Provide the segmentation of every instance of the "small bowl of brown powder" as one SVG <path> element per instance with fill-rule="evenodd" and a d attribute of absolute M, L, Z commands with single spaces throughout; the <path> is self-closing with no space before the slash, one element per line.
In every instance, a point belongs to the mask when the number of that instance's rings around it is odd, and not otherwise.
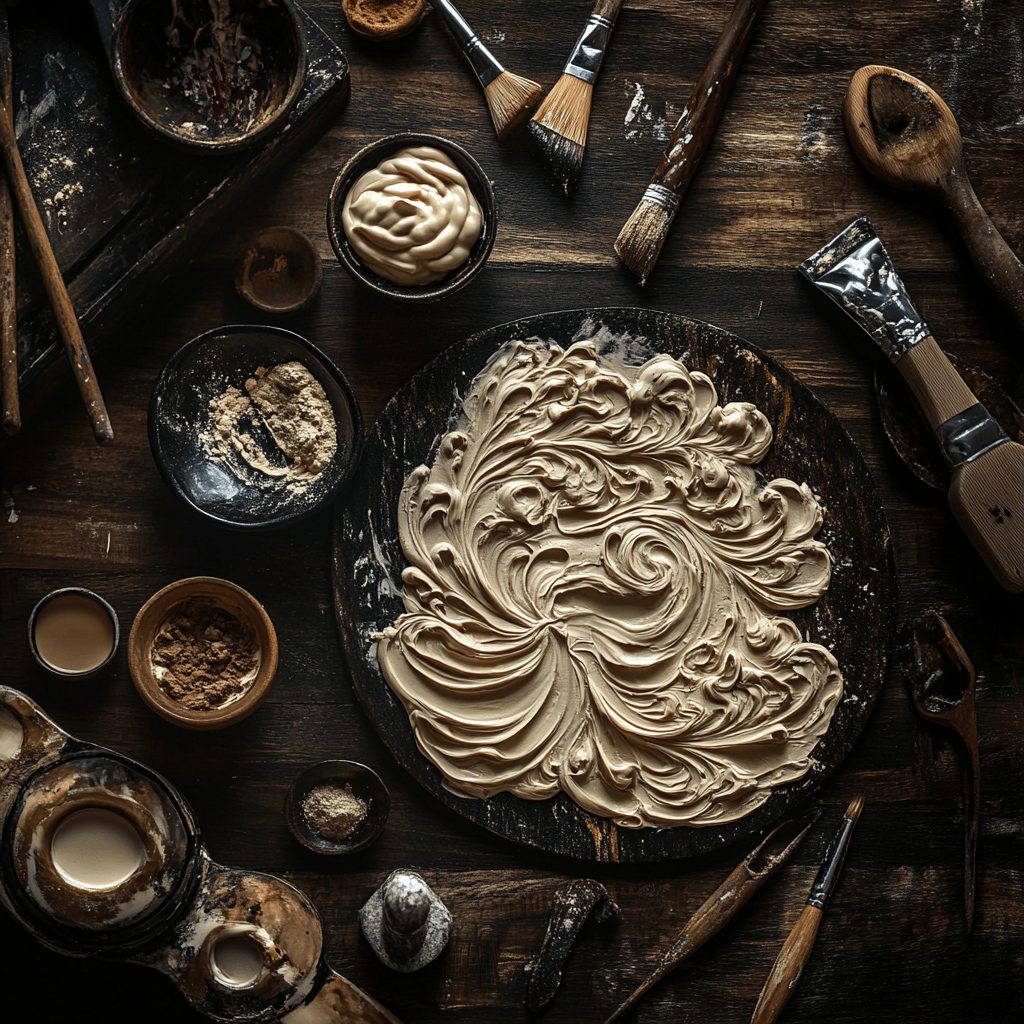
<path fill-rule="evenodd" d="M 345 760 L 327 760 L 314 765 L 302 773 L 291 786 L 285 801 L 285 814 L 288 827 L 298 841 L 313 851 L 328 854 L 352 853 L 364 848 L 377 838 L 384 827 L 390 810 L 390 794 L 380 778 L 371 768 L 359 763 Z"/>
<path fill-rule="evenodd" d="M 170 584 L 151 597 L 136 614 L 128 642 L 129 670 L 137 690 L 149 707 L 168 721 L 195 730 L 212 730 L 227 727 L 250 715 L 261 703 L 277 670 L 278 650 L 276 632 L 265 610 L 247 591 L 228 581 L 212 577 L 192 577 Z"/>

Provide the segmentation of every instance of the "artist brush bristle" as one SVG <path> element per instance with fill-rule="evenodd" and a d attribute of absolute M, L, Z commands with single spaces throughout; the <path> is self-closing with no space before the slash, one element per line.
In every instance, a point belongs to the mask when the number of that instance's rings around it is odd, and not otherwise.
<path fill-rule="evenodd" d="M 855 822 L 859 819 L 863 809 L 865 801 L 863 795 L 858 795 L 849 805 L 844 816 L 848 820 Z"/>
<path fill-rule="evenodd" d="M 615 249 L 621 260 L 639 279 L 641 286 L 645 284 L 657 261 L 674 219 L 679 200 L 670 190 L 652 184 L 623 226 L 614 244 Z"/>
<path fill-rule="evenodd" d="M 530 128 L 545 154 L 557 180 L 568 194 L 574 186 L 582 165 L 592 100 L 593 85 L 564 72 L 531 119 Z"/>
<path fill-rule="evenodd" d="M 483 89 L 498 139 L 502 139 L 518 125 L 538 103 L 542 95 L 543 91 L 538 83 L 504 70 Z"/>

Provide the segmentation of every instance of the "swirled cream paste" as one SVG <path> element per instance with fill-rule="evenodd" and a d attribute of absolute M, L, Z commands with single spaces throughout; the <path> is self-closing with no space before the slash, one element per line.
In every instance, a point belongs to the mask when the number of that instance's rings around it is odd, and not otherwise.
<path fill-rule="evenodd" d="M 791 619 L 773 613 L 808 606 L 824 593 L 830 580 L 831 555 L 814 537 L 822 523 L 822 511 L 807 485 L 780 478 L 758 488 L 752 467 L 764 457 L 773 437 L 767 418 L 749 402 L 720 405 L 711 379 L 663 353 L 638 366 L 599 356 L 592 340 L 567 348 L 519 342 L 476 378 L 465 405 L 468 424 L 442 438 L 433 466 L 416 468 L 404 484 L 398 516 L 401 546 L 410 564 L 403 572 L 404 613 L 378 637 L 377 656 L 383 673 L 408 712 L 419 748 L 456 791 L 482 798 L 503 791 L 536 801 L 563 791 L 584 809 L 627 827 L 719 824 L 743 817 L 766 800 L 772 787 L 804 776 L 843 690 L 837 662 L 825 647 L 804 641 Z"/>
<path fill-rule="evenodd" d="M 361 261 L 376 273 L 399 285 L 423 285 L 435 282 L 464 263 L 481 232 L 483 215 L 465 177 L 444 152 L 430 146 L 405 148 L 358 178 L 345 197 L 341 219 L 347 239 Z"/>

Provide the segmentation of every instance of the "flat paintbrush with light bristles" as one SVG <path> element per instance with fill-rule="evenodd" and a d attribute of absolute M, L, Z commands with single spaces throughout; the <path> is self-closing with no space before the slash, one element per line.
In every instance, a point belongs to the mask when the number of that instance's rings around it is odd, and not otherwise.
<path fill-rule="evenodd" d="M 768 0 L 736 0 L 727 22 L 670 138 L 663 157 L 640 202 L 627 220 L 615 242 L 615 250 L 626 266 L 638 276 L 642 286 L 653 269 L 678 209 L 680 197 L 690 182 L 716 128 L 757 20 Z"/>
<path fill-rule="evenodd" d="M 531 119 L 530 130 L 541 146 L 550 165 L 556 181 L 568 195 L 575 185 L 582 163 L 591 109 L 593 87 L 623 0 L 598 0 L 591 16 L 577 41 L 561 76 Z"/>
<path fill-rule="evenodd" d="M 433 6 L 461 47 L 464 55 L 484 91 L 485 97 L 498 138 L 502 139 L 524 119 L 541 98 L 543 91 L 538 83 L 508 72 L 491 53 L 455 7 L 449 0 L 432 0 Z"/>

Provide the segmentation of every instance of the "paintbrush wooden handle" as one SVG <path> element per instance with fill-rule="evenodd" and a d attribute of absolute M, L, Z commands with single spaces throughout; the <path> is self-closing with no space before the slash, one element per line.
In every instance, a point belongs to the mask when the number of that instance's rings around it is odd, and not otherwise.
<path fill-rule="evenodd" d="M 753 1014 L 751 1024 L 773 1024 L 781 1014 L 798 982 L 815 942 L 823 911 L 811 905 L 807 905 L 784 944 L 766 981 Z"/>
<path fill-rule="evenodd" d="M 614 24 L 620 12 L 623 5 L 623 0 L 598 0 L 593 10 L 593 16 L 603 17 Z"/>
<path fill-rule="evenodd" d="M 768 0 L 736 0 L 727 22 L 674 130 L 661 162 L 650 182 L 660 185 L 679 195 L 686 189 L 715 132 L 757 20 Z"/>
<path fill-rule="evenodd" d="M 106 443 L 113 439 L 113 432 L 104 402 L 78 322 L 44 226 L 38 212 L 19 154 L 10 110 L 0 101 L 0 146 L 9 184 L 15 196 L 33 255 L 38 263 L 54 316 L 63 339 L 72 369 L 98 442 Z"/>

